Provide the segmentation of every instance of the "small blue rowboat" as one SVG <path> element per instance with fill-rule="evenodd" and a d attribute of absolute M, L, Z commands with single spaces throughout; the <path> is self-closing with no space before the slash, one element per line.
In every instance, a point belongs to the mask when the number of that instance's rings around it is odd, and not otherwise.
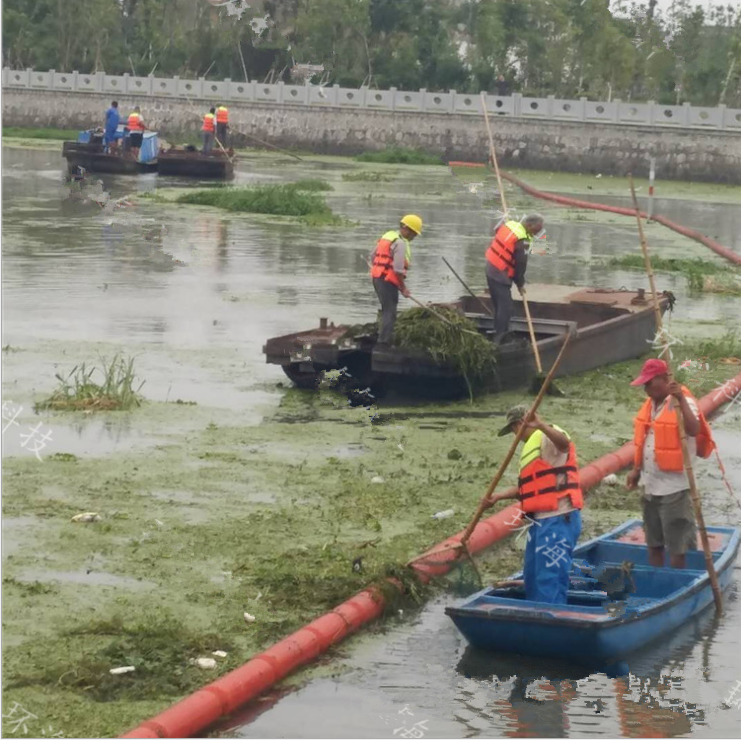
<path fill-rule="evenodd" d="M 701 549 L 687 553 L 687 569 L 656 568 L 648 565 L 648 554 L 641 520 L 631 520 L 612 531 L 575 548 L 567 605 L 556 605 L 525 600 L 523 586 L 489 587 L 473 595 L 458 606 L 445 608 L 447 613 L 472 647 L 568 660 L 576 663 L 609 665 L 653 641 L 663 637 L 711 604 L 713 596 Z M 739 530 L 731 527 L 707 527 L 711 550 L 721 590 L 729 585 L 739 548 Z M 523 578 L 519 572 L 511 580 Z"/>

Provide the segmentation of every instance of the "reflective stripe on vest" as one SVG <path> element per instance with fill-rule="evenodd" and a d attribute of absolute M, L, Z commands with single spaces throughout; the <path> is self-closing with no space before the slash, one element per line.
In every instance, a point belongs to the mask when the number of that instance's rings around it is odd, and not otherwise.
<path fill-rule="evenodd" d="M 508 221 L 499 227 L 486 253 L 487 260 L 497 269 L 507 274 L 510 279 L 514 278 L 515 270 L 515 246 L 518 241 L 524 239 L 531 240 L 524 226 L 517 221 Z"/>
<path fill-rule="evenodd" d="M 206 113 L 204 117 L 203 122 L 202 131 L 207 132 L 215 132 L 215 115 L 210 113 Z"/>
<path fill-rule="evenodd" d="M 221 106 L 216 109 L 216 123 L 228 123 L 228 108 Z"/>
<path fill-rule="evenodd" d="M 643 462 L 643 450 L 650 427 L 654 429 L 654 456 L 659 469 L 666 472 L 681 472 L 684 468 L 684 464 L 679 433 L 678 418 L 679 409 L 675 406 L 670 412 L 669 403 L 665 403 L 663 409 L 656 419 L 651 420 L 652 400 L 647 398 L 634 420 L 634 467 L 641 469 Z M 695 438 L 697 455 L 705 459 L 711 454 L 715 446 L 710 427 L 698 406 L 700 426 L 700 431 Z M 688 388 L 682 386 L 682 391 L 686 397 L 695 400 Z"/>
<path fill-rule="evenodd" d="M 397 287 L 401 287 L 393 267 L 393 257 L 390 249 L 397 240 L 402 240 L 405 244 L 405 256 L 404 267 L 402 273 L 402 277 L 406 278 L 407 271 L 411 260 L 411 249 L 409 241 L 403 238 L 398 231 L 391 230 L 385 233 L 379 240 L 374 252 L 371 273 L 371 278 L 383 278 Z"/>
<path fill-rule="evenodd" d="M 141 118 L 140 114 L 136 113 L 131 113 L 128 119 L 127 126 L 132 131 L 145 130 L 141 122 Z"/>
<path fill-rule="evenodd" d="M 583 505 L 583 497 L 579 481 L 578 466 L 574 444 L 570 443 L 566 463 L 560 466 L 552 466 L 541 457 L 541 449 L 544 433 L 538 429 L 530 437 L 523 446 L 520 458 L 520 472 L 518 482 L 518 494 L 523 512 L 528 513 L 555 511 L 559 508 L 559 499 L 569 496 L 571 504 L 574 508 L 581 509 Z M 565 434 L 564 430 L 554 425 L 555 429 Z M 559 476 L 565 476 L 565 480 L 559 483 Z"/>

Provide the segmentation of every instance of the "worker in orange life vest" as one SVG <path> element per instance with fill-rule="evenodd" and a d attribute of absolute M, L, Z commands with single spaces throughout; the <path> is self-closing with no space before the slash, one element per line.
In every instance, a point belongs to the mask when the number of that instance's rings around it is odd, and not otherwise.
<path fill-rule="evenodd" d="M 381 320 L 377 345 L 389 345 L 392 341 L 400 291 L 404 297 L 409 297 L 410 293 L 404 283 L 411 258 L 411 241 L 422 232 L 422 219 L 416 215 L 410 214 L 404 216 L 401 220 L 399 229 L 386 232 L 379 240 L 372 256 L 371 273 L 374 288 L 381 304 Z"/>
<path fill-rule="evenodd" d="M 525 293 L 525 273 L 527 266 L 527 257 L 535 237 L 543 231 L 544 221 L 543 217 L 537 214 L 530 214 L 521 222 L 506 220 L 497 227 L 495 234 L 486 252 L 486 276 L 493 309 L 495 314 L 495 342 L 500 343 L 508 331 L 513 305 L 511 290 L 512 282 L 516 284 L 521 294 Z"/>
<path fill-rule="evenodd" d="M 212 150 L 213 146 L 216 127 L 216 113 L 215 108 L 212 107 L 208 113 L 204 116 L 202 128 L 203 138 L 204 141 L 203 146 L 202 153 L 207 154 Z"/>
<path fill-rule="evenodd" d="M 216 135 L 223 148 L 227 148 L 228 123 L 229 125 L 228 109 L 222 104 L 220 104 L 215 111 L 216 115 Z"/>
<path fill-rule="evenodd" d="M 575 447 L 568 434 L 558 426 L 548 425 L 535 414 L 523 431 L 517 491 L 494 494 L 487 502 L 489 508 L 501 500 L 519 498 L 522 513 L 532 522 L 528 531 L 523 570 L 526 599 L 553 604 L 566 604 L 574 549 L 581 531 L 581 511 L 583 504 Z M 521 405 L 510 409 L 506 417 L 507 425 L 499 432 L 499 436 L 517 432 L 524 423 L 529 409 Z"/>
<path fill-rule="evenodd" d="M 129 138 L 130 140 L 130 146 L 134 156 L 138 156 L 143 139 L 143 132 L 147 129 L 142 118 L 140 109 L 137 105 L 134 110 L 130 115 L 127 122 L 127 126 L 130 132 Z"/>
<path fill-rule="evenodd" d="M 634 465 L 626 480 L 628 490 L 636 489 L 640 479 L 645 490 L 641 498 L 644 532 L 649 554 L 649 564 L 655 567 L 664 567 L 665 549 L 669 550 L 670 564 L 673 568 L 686 568 L 686 552 L 698 549 L 695 519 L 680 441 L 678 413 L 682 414 L 690 458 L 710 456 L 715 446 L 709 426 L 695 399 L 687 388 L 670 379 L 668 364 L 661 359 L 650 359 L 645 362 L 640 374 L 630 385 L 637 386 L 642 385 L 648 397 L 634 420 Z M 675 407 L 669 409 L 669 403 L 673 398 Z"/>

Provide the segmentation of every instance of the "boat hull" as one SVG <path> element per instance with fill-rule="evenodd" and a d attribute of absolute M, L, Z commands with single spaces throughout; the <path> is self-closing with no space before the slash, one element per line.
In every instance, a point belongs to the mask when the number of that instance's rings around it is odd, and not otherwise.
<path fill-rule="evenodd" d="M 449 607 L 446 612 L 471 645 L 478 649 L 501 651 L 566 660 L 587 665 L 606 665 L 619 660 L 651 643 L 664 637 L 711 605 L 713 596 L 707 573 L 696 568 L 702 565 L 702 552 L 690 553 L 692 569 L 648 568 L 646 548 L 633 545 L 620 551 L 620 557 L 628 558 L 642 569 L 636 576 L 636 582 L 643 579 L 647 592 L 669 590 L 673 594 L 664 599 L 647 599 L 648 605 L 640 607 L 640 597 L 626 600 L 628 607 L 620 616 L 611 616 L 602 603 L 591 606 L 579 605 L 578 595 L 563 607 L 509 599 L 484 596 L 479 608 Z M 738 531 L 731 528 L 707 528 L 726 535 L 724 549 L 715 562 L 720 587 L 724 590 L 730 584 L 739 546 Z M 576 559 L 594 543 L 588 543 L 574 550 Z M 617 533 L 641 525 L 635 521 L 618 528 Z M 468 601 L 475 604 L 480 593 Z"/>
<path fill-rule="evenodd" d="M 206 155 L 199 152 L 176 151 L 176 152 L 161 151 L 158 160 L 158 174 L 165 176 L 173 176 L 192 177 L 208 179 L 230 179 L 234 177 L 234 162 L 221 152 L 212 152 Z"/>
<path fill-rule="evenodd" d="M 553 364 L 567 333 L 571 333 L 570 345 L 561 362 L 556 376 L 561 377 L 583 372 L 608 364 L 635 358 L 645 354 L 656 333 L 655 314 L 642 292 L 580 290 L 565 286 L 543 286 L 543 295 L 549 288 L 554 298 L 530 302 L 542 365 L 546 368 Z M 340 369 L 352 361 L 356 372 L 362 365 L 362 377 L 369 383 L 397 389 L 406 394 L 440 398 L 461 396 L 468 393 L 468 386 L 464 377 L 448 364 L 438 362 L 426 352 L 391 346 L 376 348 L 374 337 L 369 334 L 351 342 L 345 334 L 349 327 L 333 325 L 328 333 L 320 328 L 269 339 L 263 349 L 267 362 L 283 366 L 289 376 L 300 373 L 303 378 L 314 372 L 318 380 L 323 371 Z M 487 390 L 493 392 L 521 387 L 530 383 L 538 374 L 521 302 L 515 301 L 515 314 L 510 325 L 514 342 L 503 344 L 498 350 L 495 382 Z M 473 321 L 484 336 L 492 337 L 494 319 L 481 311 L 481 302 L 490 306 L 489 298 L 482 296 L 480 300 L 467 297 L 448 305 L 463 313 Z M 661 298 L 662 312 L 669 306 L 669 296 Z"/>
<path fill-rule="evenodd" d="M 64 142 L 63 149 L 63 155 L 67 162 L 68 172 L 73 175 L 79 167 L 91 172 L 133 175 L 153 172 L 157 171 L 157 163 L 141 163 L 131 156 L 124 155 L 120 153 L 106 153 L 102 145 L 96 144 L 87 144 L 75 142 Z"/>

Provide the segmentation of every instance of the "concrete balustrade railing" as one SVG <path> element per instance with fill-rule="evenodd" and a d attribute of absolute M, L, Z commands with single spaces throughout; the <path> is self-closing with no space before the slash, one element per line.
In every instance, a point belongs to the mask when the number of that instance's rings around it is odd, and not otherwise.
<path fill-rule="evenodd" d="M 202 99 L 227 102 L 253 102 L 263 104 L 294 104 L 310 106 L 329 106 L 413 112 L 483 115 L 482 102 L 480 95 L 455 92 L 404 91 L 393 88 L 386 90 L 344 88 L 339 86 L 323 87 L 312 85 L 268 84 L 255 81 L 239 82 L 228 79 L 222 81 L 132 76 L 128 74 L 108 75 L 102 72 L 90 73 L 2 69 L 2 88 L 21 88 L 60 91 Z M 698 107 L 685 103 L 681 105 L 662 105 L 654 102 L 638 103 L 613 100 L 608 102 L 592 101 L 584 97 L 577 100 L 560 99 L 553 96 L 533 98 L 516 93 L 505 97 L 487 95 L 486 104 L 488 113 L 525 118 L 580 122 L 597 122 L 679 128 L 698 128 L 735 131 L 741 131 L 741 110 L 720 105 L 716 107 Z"/>

